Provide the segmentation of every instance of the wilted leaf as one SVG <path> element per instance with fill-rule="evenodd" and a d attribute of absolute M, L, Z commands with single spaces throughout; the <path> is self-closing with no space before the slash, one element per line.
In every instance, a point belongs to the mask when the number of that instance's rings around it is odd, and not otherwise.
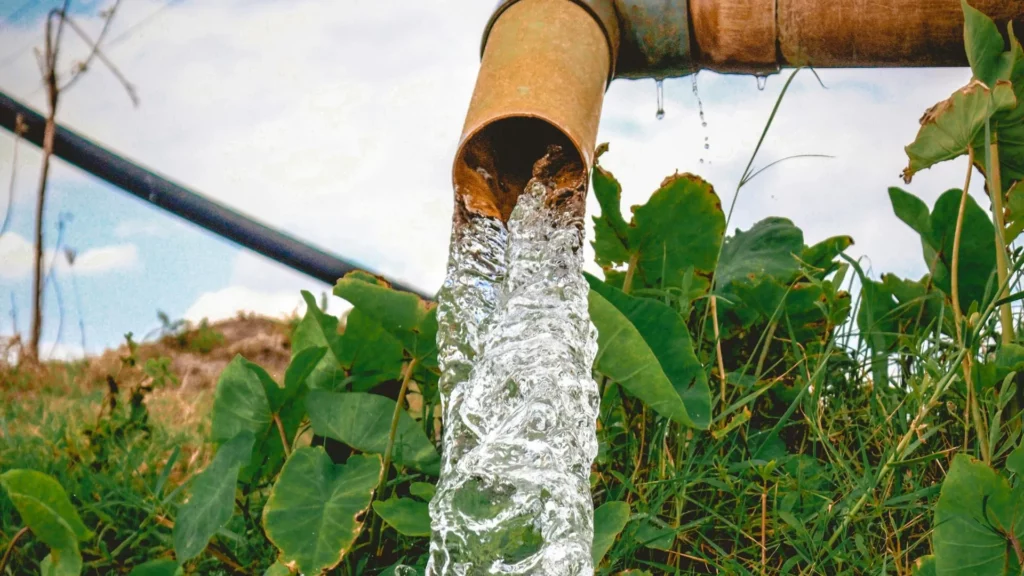
<path fill-rule="evenodd" d="M 221 445 L 209 466 L 196 476 L 192 484 L 190 499 L 179 508 L 173 532 L 175 556 L 181 563 L 196 556 L 203 551 L 214 534 L 230 520 L 234 511 L 236 486 L 241 468 L 250 461 L 255 439 L 250 431 L 240 431 L 236 437 Z"/>
<path fill-rule="evenodd" d="M 927 111 L 921 119 L 921 127 L 914 142 L 905 148 L 910 161 L 903 174 L 905 183 L 910 183 L 914 174 L 941 162 L 959 157 L 967 153 L 968 147 L 976 144 L 978 139 L 983 133 L 986 121 L 999 111 L 1013 109 L 1016 105 L 1016 97 L 1009 82 L 1001 81 L 992 88 L 976 80 L 955 92 L 949 98 L 937 104 Z"/>
<path fill-rule="evenodd" d="M 593 564 L 596 568 L 613 545 L 615 540 L 630 519 L 630 507 L 627 502 L 611 501 L 603 504 L 594 511 L 594 535 L 592 551 Z"/>
<path fill-rule="evenodd" d="M 589 303 L 591 318 L 598 330 L 598 353 L 593 369 L 616 382 L 659 414 L 688 426 L 705 429 L 710 425 L 711 398 L 706 375 L 694 352 L 687 328 L 681 317 L 671 308 L 656 300 L 631 297 L 587 274 L 591 289 Z"/>
<path fill-rule="evenodd" d="M 313 390 L 307 396 L 307 410 L 315 432 L 342 442 L 360 451 L 377 454 L 384 454 L 396 405 L 395 401 L 380 395 L 365 393 L 342 393 Z M 418 423 L 403 409 L 400 413 L 398 426 L 392 456 L 396 464 L 409 467 L 434 476 L 439 475 L 440 457 Z"/>
<path fill-rule="evenodd" d="M 403 535 L 413 537 L 420 537 L 429 536 L 431 532 L 430 518 L 427 503 L 407 498 L 391 498 L 387 500 L 373 502 L 373 509 L 387 524 Z"/>
<path fill-rule="evenodd" d="M 362 529 L 363 520 L 381 473 L 381 462 L 378 456 L 354 455 L 344 464 L 336 466 L 322 448 L 303 447 L 295 451 L 287 461 L 271 493 L 264 510 L 263 521 L 267 536 L 281 552 L 280 558 L 283 563 L 296 562 L 301 573 L 318 574 L 337 565 L 348 551 Z"/>

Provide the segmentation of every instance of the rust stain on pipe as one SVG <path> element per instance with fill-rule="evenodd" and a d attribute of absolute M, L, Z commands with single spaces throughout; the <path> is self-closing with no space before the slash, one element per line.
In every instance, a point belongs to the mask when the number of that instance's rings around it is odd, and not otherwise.
<path fill-rule="evenodd" d="M 820 67 L 878 67 L 967 66 L 963 43 L 963 14 L 959 0 L 847 0 L 832 2 L 817 0 L 778 0 L 779 51 L 780 63 L 784 65 L 809 64 Z M 1018 30 L 1024 22 L 1024 3 L 1020 0 L 971 0 L 972 5 L 996 20 L 1003 33 L 1010 18 L 1017 20 Z"/>
<path fill-rule="evenodd" d="M 515 202 L 532 175 L 534 163 L 545 155 L 551 145 L 559 146 L 584 181 L 591 165 L 602 104 L 612 65 L 608 38 L 592 12 L 569 0 L 520 0 L 506 8 L 490 29 L 478 77 L 453 170 L 453 181 L 458 202 L 456 217 L 464 210 L 470 213 L 507 219 Z"/>

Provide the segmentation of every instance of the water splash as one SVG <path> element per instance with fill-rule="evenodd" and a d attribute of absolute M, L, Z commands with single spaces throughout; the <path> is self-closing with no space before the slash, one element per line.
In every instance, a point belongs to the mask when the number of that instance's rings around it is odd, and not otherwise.
<path fill-rule="evenodd" d="M 454 236 L 447 278 L 439 296 L 439 356 L 445 429 L 441 477 L 430 507 L 432 530 L 428 576 L 509 575 L 592 575 L 593 511 L 588 475 L 597 450 L 595 423 L 600 398 L 590 371 L 596 354 L 596 331 L 589 319 L 587 303 L 589 288 L 582 275 L 582 216 L 555 206 L 548 187 L 534 180 L 521 195 L 505 230 L 498 221 L 478 217 Z"/>
<path fill-rule="evenodd" d="M 660 120 L 664 118 L 665 114 L 664 107 L 664 83 L 663 79 L 656 79 L 657 104 L 656 119 Z"/>

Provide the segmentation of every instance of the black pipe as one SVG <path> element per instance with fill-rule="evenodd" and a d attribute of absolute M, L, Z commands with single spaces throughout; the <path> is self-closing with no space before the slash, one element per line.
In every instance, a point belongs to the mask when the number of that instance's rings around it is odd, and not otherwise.
<path fill-rule="evenodd" d="M 341 277 L 359 267 L 232 210 L 226 206 L 177 184 L 118 155 L 57 124 L 53 154 L 73 165 L 143 200 L 246 248 L 250 249 L 302 273 L 332 285 Z M 37 146 L 42 146 L 45 123 L 44 117 L 28 107 L 0 92 L 0 125 L 13 133 L 16 128 L 16 118 L 20 115 L 26 129 L 21 136 Z M 432 298 L 419 291 L 392 281 L 393 288 L 416 293 L 425 298 Z"/>

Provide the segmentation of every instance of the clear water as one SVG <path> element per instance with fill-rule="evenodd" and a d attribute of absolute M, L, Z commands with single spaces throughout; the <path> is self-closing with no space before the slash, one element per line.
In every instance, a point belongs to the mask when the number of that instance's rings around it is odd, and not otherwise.
<path fill-rule="evenodd" d="M 589 484 L 590 467 L 597 451 L 595 424 L 600 399 L 591 371 L 596 351 L 596 330 L 590 322 L 587 305 L 588 286 L 582 276 L 582 216 L 547 207 L 548 189 L 534 181 L 521 196 L 506 228 L 496 220 L 477 218 L 454 232 L 447 278 L 439 298 L 439 354 L 445 427 L 441 477 L 430 507 L 432 530 L 428 576 L 500 575 L 592 575 L 593 508 Z"/>

